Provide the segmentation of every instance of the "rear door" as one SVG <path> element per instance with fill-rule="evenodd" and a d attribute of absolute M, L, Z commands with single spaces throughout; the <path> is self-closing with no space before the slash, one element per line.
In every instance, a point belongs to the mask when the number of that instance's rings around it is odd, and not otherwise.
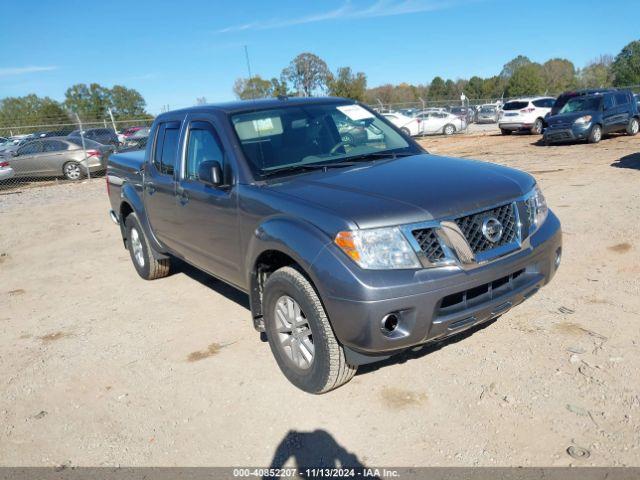
<path fill-rule="evenodd" d="M 181 155 L 182 161 L 176 193 L 177 217 L 178 228 L 176 239 L 180 251 L 189 262 L 233 284 L 242 285 L 244 281 L 240 267 L 242 261 L 240 250 L 237 204 L 238 197 L 234 177 L 234 168 L 227 153 L 232 148 L 222 143 L 214 117 L 207 115 L 189 116 L 185 136 L 184 150 Z M 222 167 L 224 181 L 222 186 L 216 187 L 204 183 L 199 179 L 198 170 L 201 163 L 206 160 L 217 160 Z"/>
<path fill-rule="evenodd" d="M 618 92 L 614 95 L 616 106 L 616 129 L 621 130 L 626 127 L 630 119 L 631 103 L 631 99 L 629 93 L 622 91 L 624 92 Z"/>
<path fill-rule="evenodd" d="M 68 145 L 60 140 L 43 140 L 42 169 L 41 173 L 52 176 L 57 175 L 61 175 L 63 172 L 63 164 L 69 159 Z"/>
<path fill-rule="evenodd" d="M 151 228 L 158 239 L 171 249 L 175 249 L 178 226 L 175 221 L 175 194 L 176 190 L 175 175 L 181 126 L 181 121 L 168 121 L 159 124 L 156 131 L 155 142 L 151 152 L 151 158 L 146 162 L 143 183 L 145 208 Z"/>

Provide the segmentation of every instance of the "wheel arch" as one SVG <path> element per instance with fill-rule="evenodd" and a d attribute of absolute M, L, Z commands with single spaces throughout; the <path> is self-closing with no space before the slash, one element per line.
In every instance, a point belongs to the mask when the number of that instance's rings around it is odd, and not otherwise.
<path fill-rule="evenodd" d="M 293 266 L 301 272 L 321 295 L 318 289 L 319 280 L 316 276 L 312 267 L 314 261 L 330 240 L 325 234 L 315 227 L 307 223 L 287 218 L 276 218 L 265 222 L 257 228 L 248 245 L 246 270 L 247 274 L 246 284 L 248 288 L 250 299 L 250 306 L 255 328 L 259 331 L 263 331 L 262 315 L 263 287 L 269 275 L 278 269 L 287 266 Z"/>

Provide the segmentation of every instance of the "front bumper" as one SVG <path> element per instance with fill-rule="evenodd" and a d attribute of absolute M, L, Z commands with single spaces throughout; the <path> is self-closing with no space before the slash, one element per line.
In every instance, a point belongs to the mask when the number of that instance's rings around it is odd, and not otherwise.
<path fill-rule="evenodd" d="M 547 220 L 530 238 L 530 244 L 518 252 L 471 270 L 462 270 L 457 267 L 445 267 L 433 269 L 388 271 L 366 271 L 358 268 L 330 247 L 326 248 L 314 262 L 315 273 L 320 279 L 317 285 L 337 337 L 352 354 L 355 363 L 367 363 L 366 356 L 386 356 L 408 348 L 455 334 L 496 317 L 528 298 L 549 282 L 557 270 L 557 258 L 561 252 L 561 233 L 559 220 L 550 211 Z M 398 327 L 391 333 L 383 329 L 383 319 L 390 314 L 397 315 Z M 340 272 L 337 268 L 345 268 L 349 270 Z"/>
<path fill-rule="evenodd" d="M 586 140 L 590 132 L 592 124 L 588 123 L 589 124 L 579 124 L 565 125 L 558 127 L 549 126 L 544 132 L 544 141 L 548 143 L 558 143 L 575 141 Z"/>

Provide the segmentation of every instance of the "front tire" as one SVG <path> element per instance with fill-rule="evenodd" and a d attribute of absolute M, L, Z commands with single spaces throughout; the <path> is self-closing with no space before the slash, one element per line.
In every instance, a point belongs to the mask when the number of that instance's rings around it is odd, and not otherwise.
<path fill-rule="evenodd" d="M 152 252 L 139 220 L 134 212 L 127 216 L 125 221 L 126 233 L 126 242 L 132 261 L 137 272 L 144 280 L 152 280 L 165 277 L 169 274 L 170 266 L 170 258 L 156 259 Z"/>
<path fill-rule="evenodd" d="M 626 131 L 629 136 L 634 136 L 639 133 L 640 128 L 640 124 L 638 119 L 634 117 L 635 118 L 631 118 L 627 126 Z"/>
<path fill-rule="evenodd" d="M 602 127 L 597 124 L 592 127 L 590 132 L 589 133 L 587 140 L 588 143 L 593 144 L 599 143 L 602 138 Z"/>
<path fill-rule="evenodd" d="M 411 137 L 411 133 L 409 129 L 405 127 L 400 128 L 401 132 L 405 134 L 406 136 Z"/>
<path fill-rule="evenodd" d="M 512 130 L 504 129 L 499 129 L 501 130 L 501 134 L 504 135 L 511 135 L 513 133 Z"/>
<path fill-rule="evenodd" d="M 282 372 L 293 385 L 307 392 L 317 394 L 324 393 L 345 384 L 355 375 L 357 368 L 346 361 L 344 349 L 336 339 L 323 306 L 313 286 L 301 272 L 291 267 L 284 267 L 271 274 L 264 287 L 264 314 L 266 334 L 273 354 Z"/>

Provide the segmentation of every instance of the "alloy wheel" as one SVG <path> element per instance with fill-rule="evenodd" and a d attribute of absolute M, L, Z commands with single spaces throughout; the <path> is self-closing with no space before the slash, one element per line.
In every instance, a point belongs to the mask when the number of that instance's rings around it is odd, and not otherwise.
<path fill-rule="evenodd" d="M 298 368 L 305 370 L 311 367 L 314 359 L 315 349 L 313 342 L 311 329 L 307 319 L 299 304 L 292 298 L 284 294 L 276 301 L 275 310 L 276 327 L 280 344 L 290 361 Z"/>
<path fill-rule="evenodd" d="M 72 162 L 68 163 L 64 166 L 64 173 L 67 178 L 71 180 L 78 180 L 81 176 L 81 172 L 80 167 L 77 163 Z"/>
<path fill-rule="evenodd" d="M 145 261 L 143 251 L 143 247 L 139 232 L 136 228 L 131 228 L 130 235 L 130 240 L 133 252 L 134 257 L 136 261 L 140 267 L 144 267 Z"/>

